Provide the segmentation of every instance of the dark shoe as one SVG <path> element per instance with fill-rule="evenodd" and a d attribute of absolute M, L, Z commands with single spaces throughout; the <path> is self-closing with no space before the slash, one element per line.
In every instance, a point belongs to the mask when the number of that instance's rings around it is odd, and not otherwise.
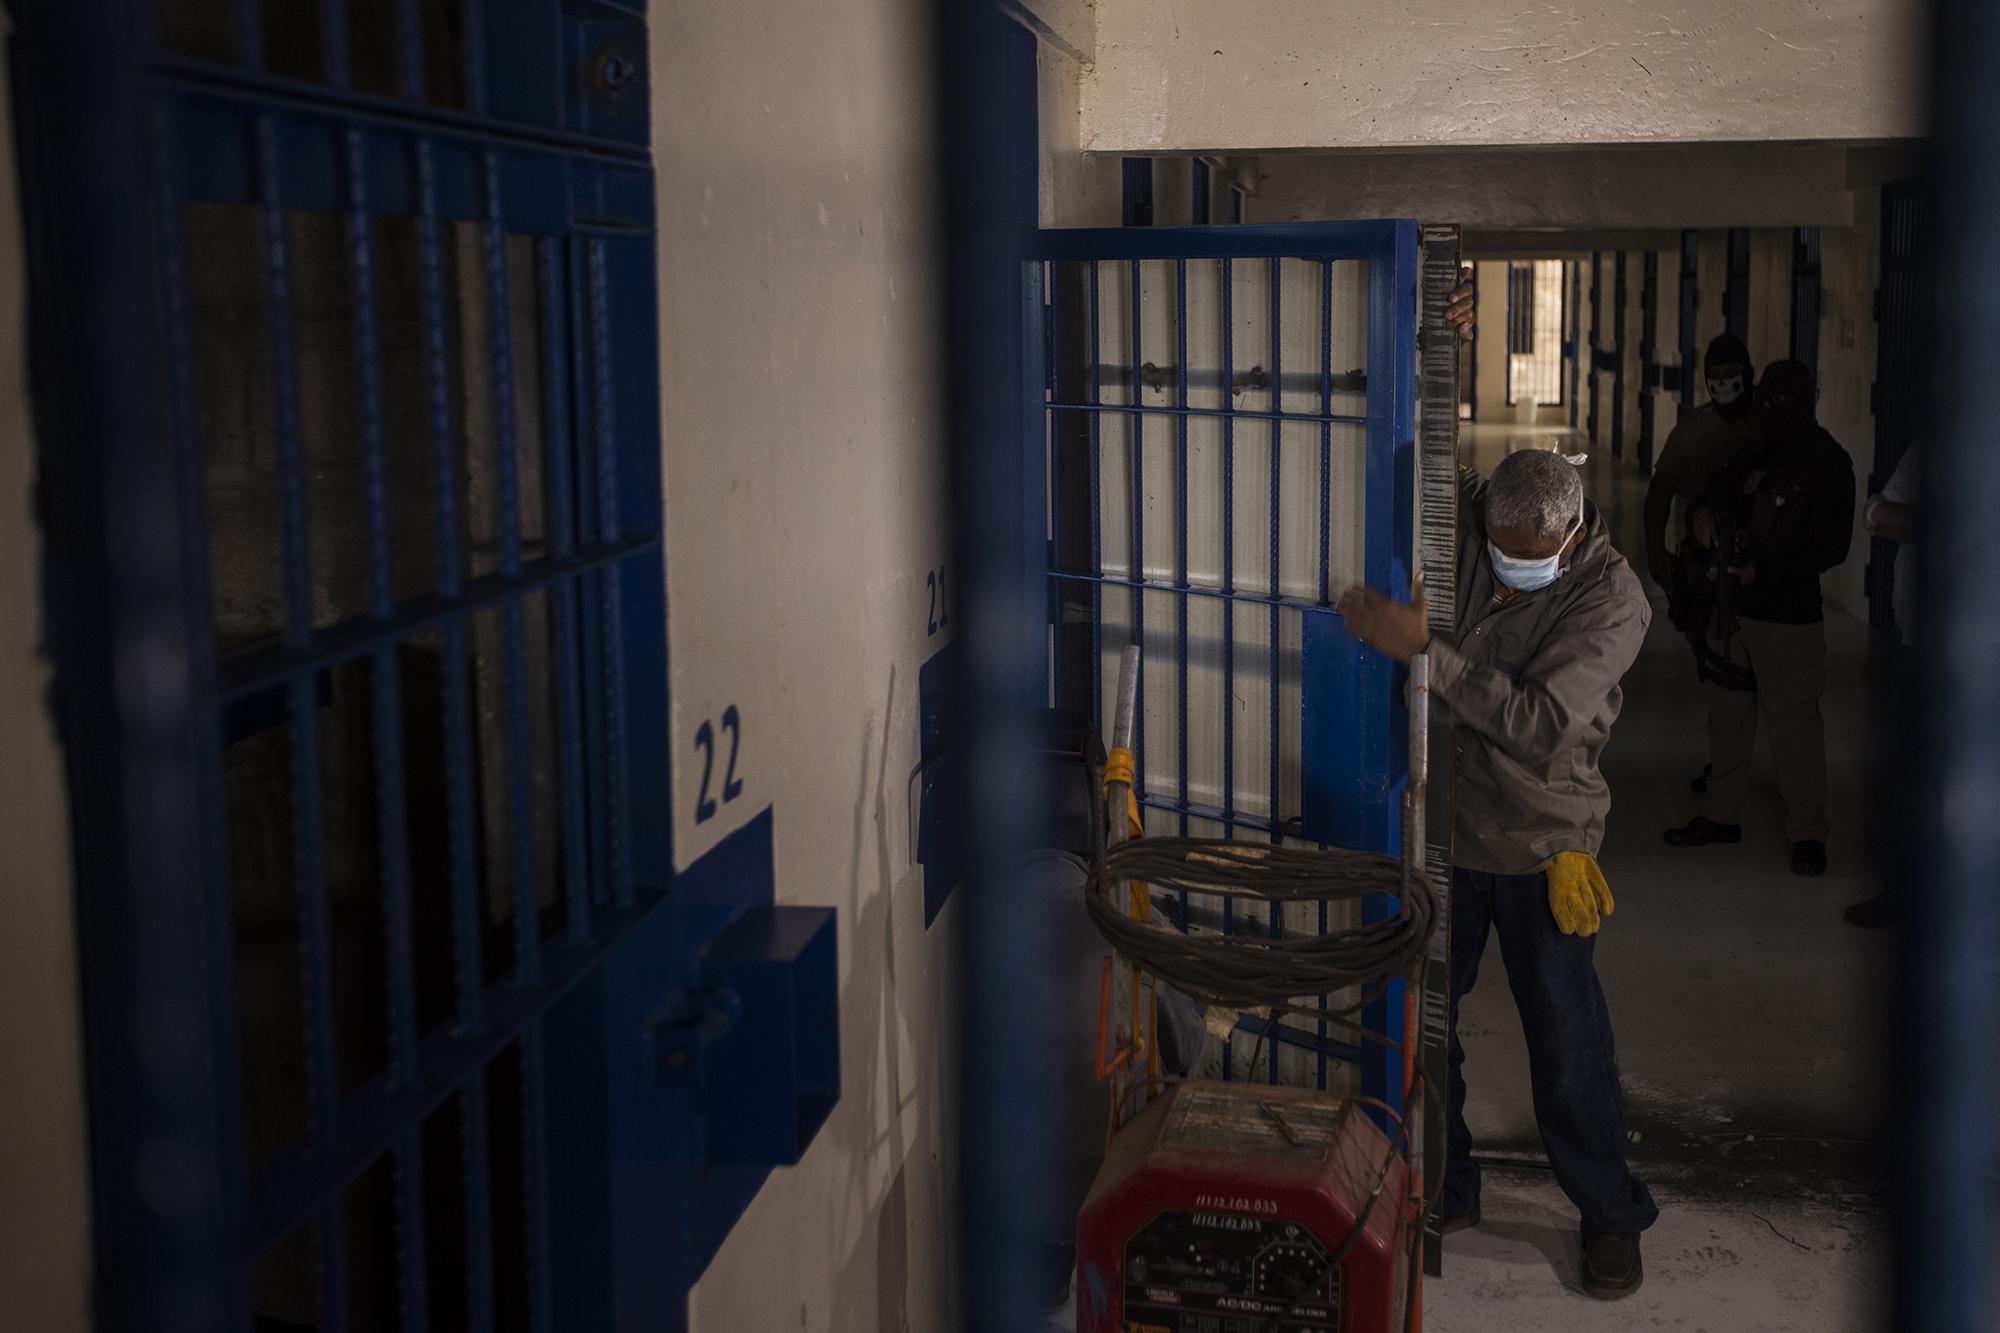
<path fill-rule="evenodd" d="M 1713 843 L 1738 843 L 1743 833 L 1740 825 L 1718 823 L 1703 816 L 1697 816 L 1688 825 L 1665 830 L 1664 839 L 1668 845 L 1676 847 L 1695 847 Z"/>
<path fill-rule="evenodd" d="M 1791 867 L 1793 873 L 1804 876 L 1818 876 L 1823 874 L 1827 867 L 1827 855 L 1825 842 L 1818 840 L 1795 841 L 1792 848 Z"/>
<path fill-rule="evenodd" d="M 1638 1232 L 1633 1232 L 1600 1233 L 1585 1239 L 1582 1246 L 1582 1286 L 1587 1295 L 1604 1300 L 1620 1299 L 1634 1293 L 1642 1285 L 1643 1273 Z"/>
<path fill-rule="evenodd" d="M 1709 779 L 1712 775 L 1712 765 L 1707 765 L 1697 777 L 1690 782 L 1690 790 L 1697 795 L 1707 793 Z"/>
<path fill-rule="evenodd" d="M 1446 1235 L 1478 1226 L 1481 1220 L 1481 1209 L 1476 1203 L 1470 1212 L 1462 1215 L 1446 1215 L 1440 1223 L 1440 1233 Z"/>
<path fill-rule="evenodd" d="M 1900 903 L 1885 892 L 1862 902 L 1851 905 L 1843 912 L 1843 919 L 1849 923 L 1862 928 L 1877 929 L 1900 924 L 1901 912 Z"/>

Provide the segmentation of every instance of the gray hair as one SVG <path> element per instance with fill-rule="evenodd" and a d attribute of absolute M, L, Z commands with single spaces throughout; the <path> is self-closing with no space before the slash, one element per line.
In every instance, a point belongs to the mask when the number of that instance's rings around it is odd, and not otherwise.
<path fill-rule="evenodd" d="M 1486 521 L 1489 528 L 1531 529 L 1539 539 L 1564 538 L 1576 524 L 1583 498 L 1583 486 L 1577 470 L 1554 451 L 1526 448 L 1507 455 L 1491 473 L 1486 494 Z"/>

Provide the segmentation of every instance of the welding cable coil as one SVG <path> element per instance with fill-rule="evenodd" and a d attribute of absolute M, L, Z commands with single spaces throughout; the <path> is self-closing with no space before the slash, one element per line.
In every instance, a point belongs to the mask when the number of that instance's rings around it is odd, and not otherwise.
<path fill-rule="evenodd" d="M 1234 1008 L 1270 1007 L 1272 1013 L 1338 1021 L 1374 1000 L 1392 979 L 1406 975 L 1425 954 L 1437 914 L 1437 897 L 1422 875 L 1406 877 L 1402 862 L 1387 856 L 1341 849 L 1319 850 L 1184 837 L 1145 837 L 1104 849 L 1091 871 L 1085 901 L 1097 929 L 1120 954 L 1200 1002 Z M 1400 901 L 1403 911 L 1378 921 L 1316 933 L 1273 938 L 1265 934 L 1184 934 L 1165 922 L 1141 923 L 1128 916 L 1118 886 L 1133 879 L 1155 889 L 1263 900 L 1283 911 L 1288 905 L 1344 902 L 1381 894 Z M 1349 1002 L 1311 1002 L 1356 987 L 1362 992 Z"/>

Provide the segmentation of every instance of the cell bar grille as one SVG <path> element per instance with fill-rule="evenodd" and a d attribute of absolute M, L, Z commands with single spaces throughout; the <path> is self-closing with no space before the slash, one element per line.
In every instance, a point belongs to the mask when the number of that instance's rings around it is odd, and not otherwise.
<path fill-rule="evenodd" d="M 462 1328 L 557 1326 L 545 1013 L 657 904 L 671 856 L 634 868 L 629 804 L 665 808 L 664 768 L 630 771 L 631 725 L 648 755 L 665 749 L 651 710 L 627 717 L 627 678 L 664 682 L 654 385 L 611 366 L 647 365 L 655 324 L 650 288 L 634 295 L 635 255 L 651 273 L 653 216 L 647 131 L 577 76 L 573 52 L 615 49 L 643 67 L 646 35 L 638 6 L 514 5 L 505 30 L 484 23 L 484 5 L 230 2 L 208 17 L 169 5 L 131 25 L 130 42 L 101 41 L 128 16 L 109 0 L 23 10 L 16 54 L 34 98 L 89 85 L 92 99 L 65 118 L 103 149 L 85 207 L 75 185 L 37 174 L 30 189 L 60 203 L 33 220 L 50 291 L 68 290 L 85 259 L 116 280 L 129 337 L 98 313 L 37 373 L 72 403 L 124 391 L 171 429 L 135 432 L 81 412 L 50 419 L 44 450 L 77 512 L 119 495 L 152 567 L 95 530 L 52 546 L 52 567 L 76 613 L 58 650 L 64 714 L 75 716 L 142 641 L 178 746 L 142 771 L 122 740 L 79 748 L 73 805 L 127 854 L 79 869 L 98 1195 L 100 1323 L 122 1329 L 180 1310 L 193 1327 Z M 134 1163 L 163 1144 L 187 1149 L 198 1187 L 167 1201 L 136 1188 Z M 188 1015 L 170 1070 L 133 1064 L 135 1014 Z M 187 797 L 178 820 L 131 817 L 133 790 Z M 115 238 L 101 253 L 62 242 L 49 218 Z M 133 344 L 116 378 L 83 348 Z M 159 898 L 191 926 L 159 930 Z M 55 307 L 40 303 L 35 337 L 48 338 Z"/>
<path fill-rule="evenodd" d="M 1284 247 L 1263 238 L 1221 240 L 1218 231 L 1180 232 L 1123 232 L 1099 250 L 1075 233 L 1043 233 L 1062 250 L 1038 261 L 1035 278 L 1088 310 L 1088 318 L 1064 323 L 1049 391 L 1032 395 L 1061 451 L 1060 420 L 1081 413 L 1090 421 L 1089 472 L 1051 466 L 1051 505 L 1067 531 L 1088 503 L 1091 546 L 1054 541 L 1050 605 L 1091 608 L 1092 670 L 1056 673 L 1057 707 L 1096 707 L 1125 642 L 1141 642 L 1139 801 L 1149 827 L 1161 832 L 1301 840 L 1302 712 L 1316 687 L 1303 676 L 1304 622 L 1335 620 L 1330 604 L 1353 582 L 1392 578 L 1394 468 L 1415 455 L 1390 448 L 1398 419 L 1413 431 L 1417 381 L 1408 373 L 1409 404 L 1395 416 L 1393 307 L 1394 223 L 1346 245 Z M 1207 1075 L 1345 1087 L 1365 1053 L 1339 1028 L 1245 1018 Z M 1192 893 L 1171 902 L 1188 929 L 1283 938 L 1353 924 L 1317 909 L 1240 912 L 1231 901 Z M 1378 735 L 1390 736 L 1387 669 L 1362 682 L 1385 711 Z M 1415 343 L 1415 229 L 1410 227 L 1407 330 Z M 1174 363 L 1154 373 L 1145 356 L 1164 346 Z M 1115 402 L 1103 402 L 1106 380 L 1128 386 Z M 1414 547 L 1401 559 L 1405 589 Z"/>

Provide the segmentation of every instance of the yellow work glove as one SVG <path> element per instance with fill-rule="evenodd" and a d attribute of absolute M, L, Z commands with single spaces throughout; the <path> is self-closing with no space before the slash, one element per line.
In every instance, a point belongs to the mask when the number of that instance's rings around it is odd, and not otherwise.
<path fill-rule="evenodd" d="M 1554 855 L 1546 869 L 1550 910 L 1559 928 L 1566 934 L 1588 936 L 1598 932 L 1601 916 L 1610 916 L 1616 907 L 1607 883 L 1593 856 L 1580 851 L 1565 851 Z"/>

